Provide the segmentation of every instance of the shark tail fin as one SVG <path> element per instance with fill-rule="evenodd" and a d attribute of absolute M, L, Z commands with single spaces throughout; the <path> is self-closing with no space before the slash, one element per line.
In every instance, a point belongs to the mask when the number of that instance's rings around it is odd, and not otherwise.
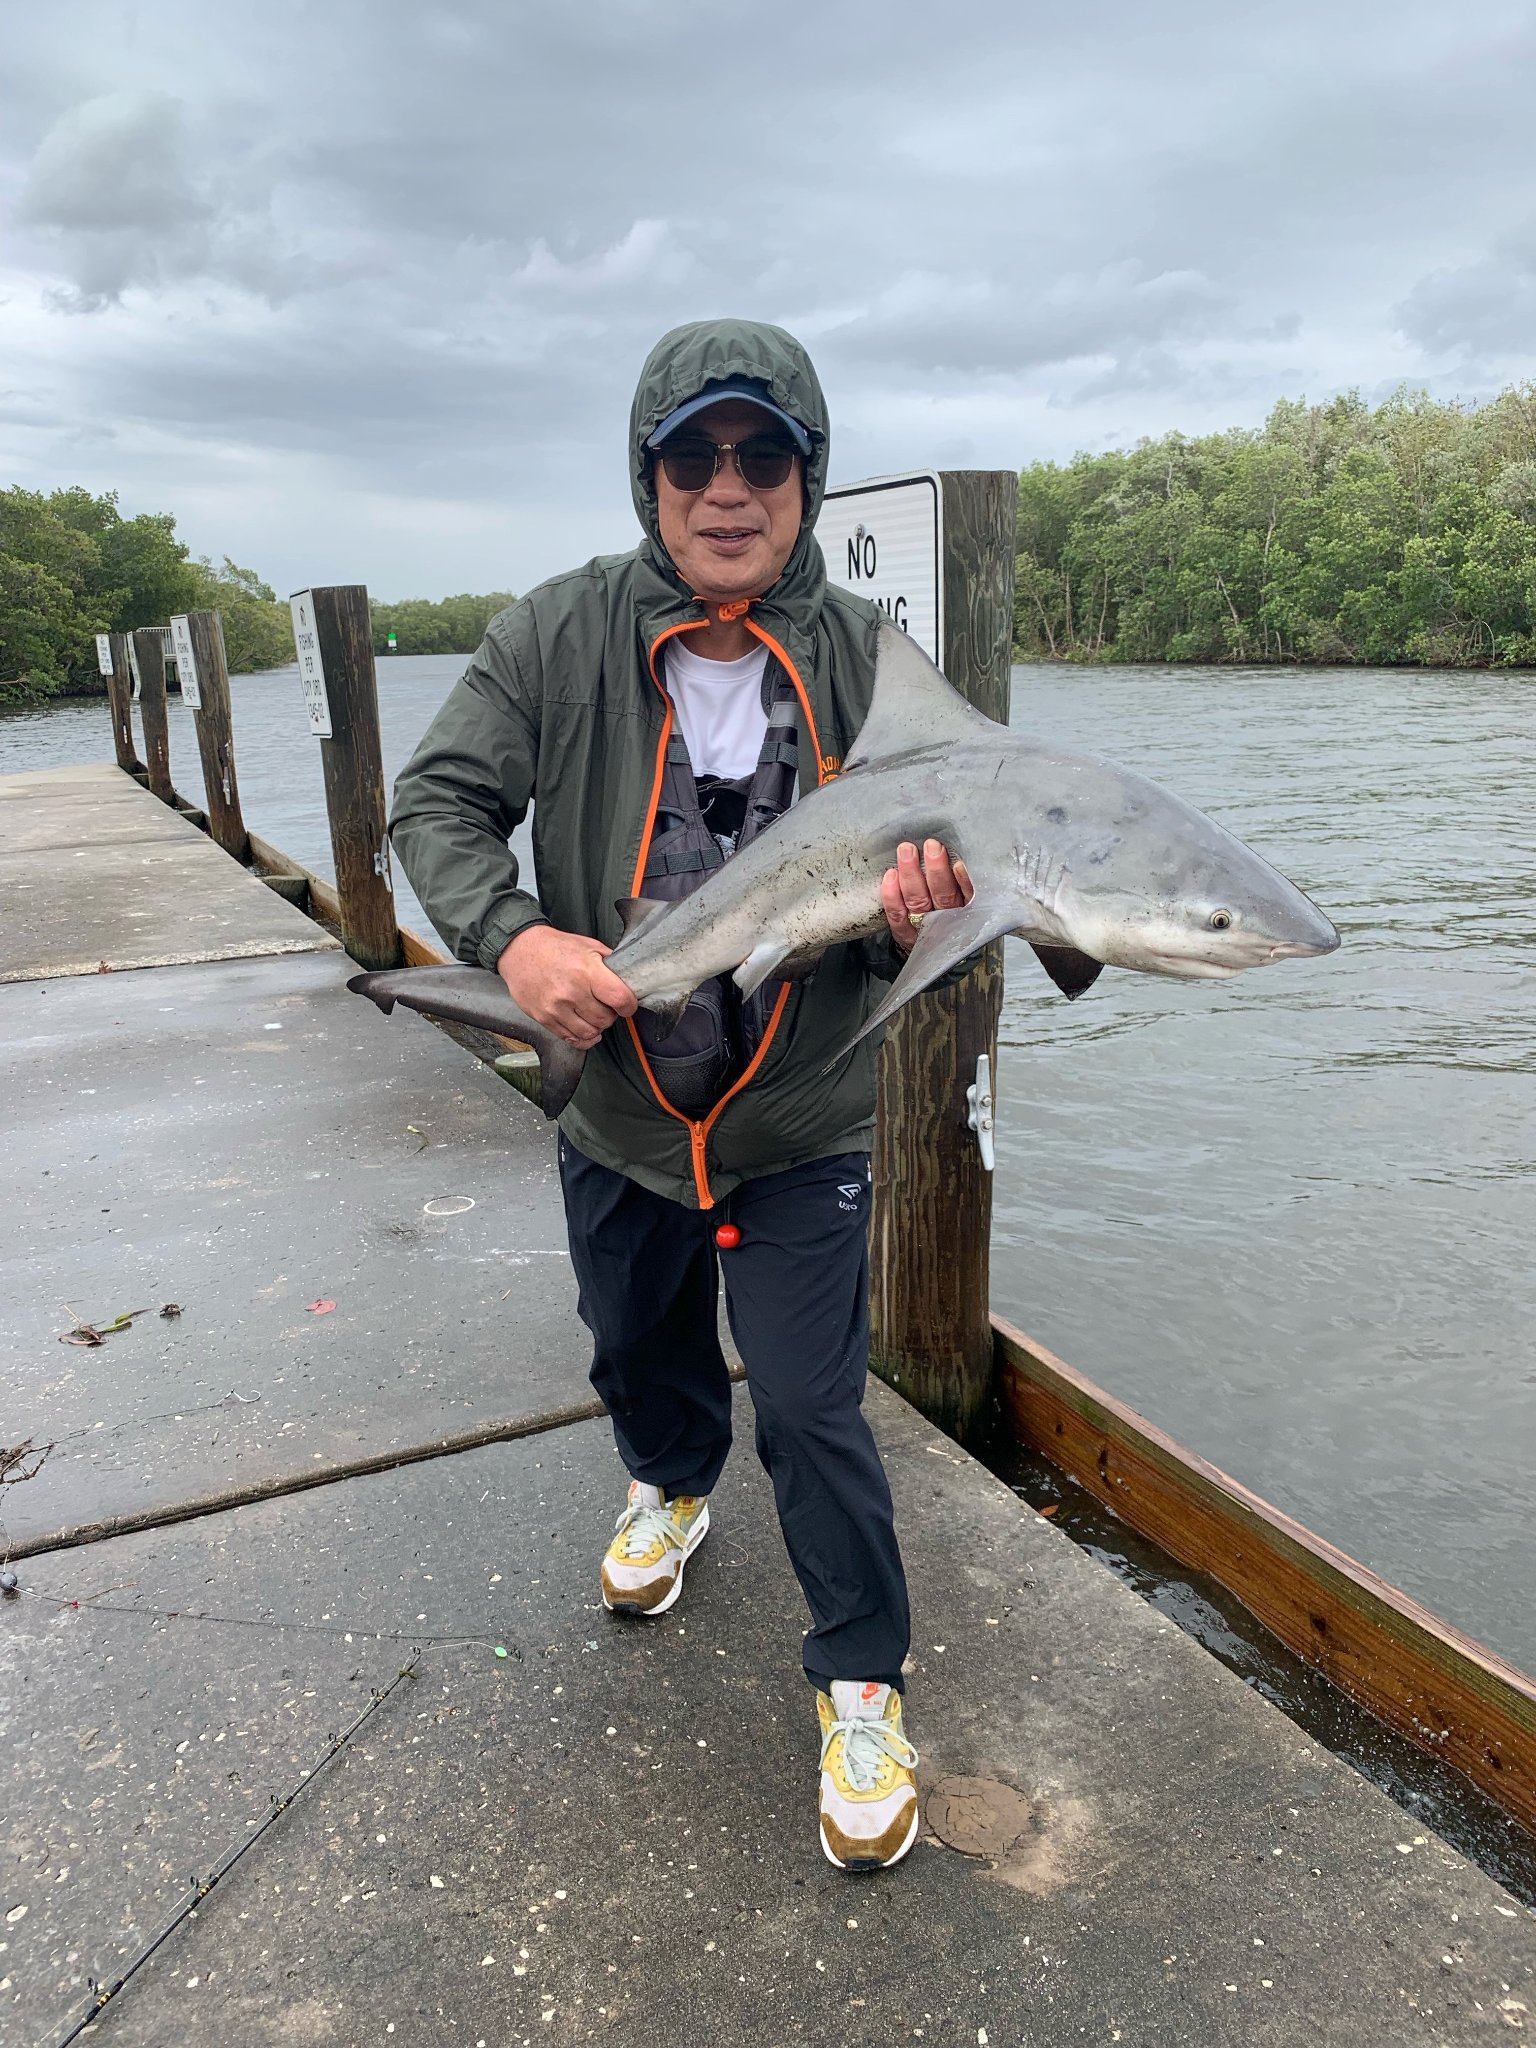
<path fill-rule="evenodd" d="M 572 1046 L 522 1012 L 498 974 L 472 967 L 447 965 L 357 974 L 346 983 L 349 991 L 369 997 L 387 1017 L 398 1003 L 427 1016 L 522 1042 L 537 1051 L 540 1064 L 542 1107 L 547 1118 L 558 1118 L 573 1096 L 584 1072 L 586 1052 Z"/>
<path fill-rule="evenodd" d="M 886 1022 L 891 1015 L 954 966 L 1014 928 L 1020 911 L 1016 897 L 977 897 L 963 906 L 926 912 L 910 955 L 889 991 L 862 1027 L 845 1041 L 823 1072 L 837 1064 L 860 1040 Z"/>
<path fill-rule="evenodd" d="M 558 1118 L 575 1093 L 583 1074 L 587 1055 L 584 1051 L 557 1039 L 539 1046 L 541 1084 L 540 1105 L 548 1119 Z"/>
<path fill-rule="evenodd" d="M 1103 963 L 1074 947 L 1037 943 L 1031 939 L 1030 944 L 1041 964 L 1058 989 L 1071 1001 L 1092 985 L 1103 970 Z"/>

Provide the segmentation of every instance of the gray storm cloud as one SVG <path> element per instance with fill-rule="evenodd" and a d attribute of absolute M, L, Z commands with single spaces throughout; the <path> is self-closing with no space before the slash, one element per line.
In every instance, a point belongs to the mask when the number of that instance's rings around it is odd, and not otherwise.
<path fill-rule="evenodd" d="M 129 91 L 98 96 L 68 108 L 42 138 L 33 157 L 16 212 L 20 223 L 58 231 L 60 265 L 82 304 L 95 309 L 117 298 L 131 282 L 154 286 L 171 276 L 196 274 L 208 260 L 212 207 L 194 186 L 186 165 L 181 104 L 163 91 Z"/>
<path fill-rule="evenodd" d="M 1162 431 L 1258 422 L 1274 397 L 1417 381 L 1469 397 L 1530 369 L 1535 194 L 1523 144 L 1535 34 L 1529 0 L 1456 18 L 1432 0 L 1299 1 L 1283 15 L 1200 0 L 1095 0 L 1050 14 L 985 0 L 947 11 L 831 0 L 770 46 L 747 0 L 664 0 L 591 12 L 477 0 L 346 0 L 324 11 L 272 0 L 255 30 L 188 1 L 79 0 L 62 27 L 40 9 L 12 15 L 0 88 L 0 266 L 10 480 L 121 489 L 126 506 L 177 509 L 193 544 L 297 585 L 340 534 L 384 591 L 517 586 L 631 536 L 622 454 L 628 391 L 649 344 L 679 320 L 729 312 L 784 321 L 812 346 L 834 409 L 834 469 L 841 477 L 936 461 L 1009 464 Z"/>
<path fill-rule="evenodd" d="M 1489 362 L 1509 364 L 1512 377 L 1529 376 L 1536 347 L 1536 218 L 1535 214 L 1472 263 L 1441 269 L 1419 281 L 1397 310 L 1403 332 L 1426 349 Z"/>
<path fill-rule="evenodd" d="M 133 230 L 148 235 L 175 233 L 206 218 L 210 208 L 194 189 L 185 165 L 181 104 L 167 93 L 149 91 L 108 94 L 70 107 L 44 136 L 33 159 L 19 210 L 21 219 L 69 230 L 105 232 Z"/>
<path fill-rule="evenodd" d="M 32 156 L 15 210 L 17 224 L 42 230 L 60 275 L 50 301 L 62 310 L 98 312 L 118 301 L 131 286 L 152 294 L 202 279 L 275 300 L 293 291 L 298 270 L 278 249 L 259 194 L 221 157 L 203 152 L 207 162 L 194 174 L 186 105 L 166 92 L 149 89 L 108 93 L 71 105 L 45 133 Z"/>

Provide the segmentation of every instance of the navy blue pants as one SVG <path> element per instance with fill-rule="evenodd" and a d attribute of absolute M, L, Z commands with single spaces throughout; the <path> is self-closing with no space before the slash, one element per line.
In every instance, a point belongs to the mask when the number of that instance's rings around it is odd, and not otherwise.
<path fill-rule="evenodd" d="M 756 1450 L 772 1481 L 783 1535 L 814 1623 L 803 1649 L 806 1674 L 823 1688 L 834 1679 L 886 1682 L 900 1689 L 909 1639 L 908 1602 L 888 1483 L 861 1405 L 867 1375 L 869 1154 L 848 1152 L 745 1183 L 710 1213 L 688 1209 L 587 1158 L 561 1135 L 559 1157 L 580 1313 L 595 1339 L 591 1380 L 610 1413 L 620 1456 L 633 1477 L 671 1492 L 709 1494 L 721 1473 L 731 1444 L 731 1387 L 717 1329 L 718 1285 L 723 1273 L 730 1329 L 743 1360 L 756 1415 Z M 740 1227 L 740 1246 L 717 1251 L 712 1232 L 724 1220 Z"/>

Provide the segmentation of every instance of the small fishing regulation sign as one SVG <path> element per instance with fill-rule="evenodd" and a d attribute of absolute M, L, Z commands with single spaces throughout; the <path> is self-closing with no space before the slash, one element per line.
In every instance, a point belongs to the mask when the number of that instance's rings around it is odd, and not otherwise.
<path fill-rule="evenodd" d="M 109 633 L 96 633 L 95 640 L 99 673 L 104 677 L 110 677 L 114 672 Z"/>
<path fill-rule="evenodd" d="M 174 659 L 183 701 L 193 709 L 201 709 L 200 688 L 189 621 L 186 615 L 174 615 L 169 621 Z"/>
<path fill-rule="evenodd" d="M 814 531 L 824 553 L 829 580 L 877 603 L 938 665 L 942 658 L 942 577 L 943 543 L 942 488 L 937 472 L 925 471 L 864 480 L 828 491 Z"/>
<path fill-rule="evenodd" d="M 295 645 L 309 729 L 312 736 L 329 738 L 334 735 L 327 685 L 315 622 L 311 590 L 294 593 L 290 601 Z"/>

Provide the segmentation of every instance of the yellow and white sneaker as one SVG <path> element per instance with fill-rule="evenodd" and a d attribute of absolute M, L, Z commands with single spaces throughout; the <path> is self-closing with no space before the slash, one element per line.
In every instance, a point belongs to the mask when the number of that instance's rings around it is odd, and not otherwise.
<path fill-rule="evenodd" d="M 908 1852 L 919 1830 L 919 1810 L 914 1769 L 920 1757 L 903 1732 L 901 1695 L 885 1684 L 833 1681 L 830 1694 L 817 1689 L 817 1704 L 822 1736 L 819 1813 L 821 1846 L 830 1862 L 846 1870 L 859 1873 L 892 1866 Z"/>
<path fill-rule="evenodd" d="M 610 1611 L 655 1616 L 667 1611 L 681 1595 L 684 1565 L 702 1541 L 710 1525 L 706 1496 L 678 1495 L 669 1499 L 663 1490 L 632 1479 L 626 1508 L 617 1519 L 616 1533 L 601 1564 L 601 1587 L 604 1604 Z"/>

